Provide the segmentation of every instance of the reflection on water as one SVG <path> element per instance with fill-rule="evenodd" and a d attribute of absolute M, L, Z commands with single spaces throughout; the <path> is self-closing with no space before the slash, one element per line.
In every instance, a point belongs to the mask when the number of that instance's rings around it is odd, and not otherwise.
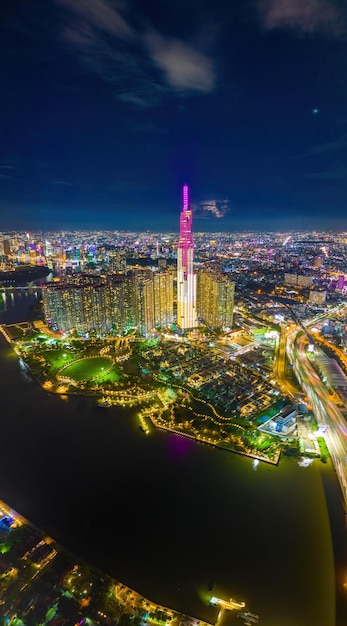
<path fill-rule="evenodd" d="M 0 323 L 14 323 L 28 320 L 31 311 L 41 297 L 41 286 L 53 279 L 53 273 L 50 273 L 47 277 L 40 279 L 36 284 L 32 283 L 24 286 L 8 287 L 0 287 Z"/>
<path fill-rule="evenodd" d="M 0 313 L 1 323 L 15 323 L 27 320 L 31 310 L 41 297 L 41 289 L 36 287 L 37 288 L 18 288 L 2 290 L 1 292 L 0 305 Z"/>

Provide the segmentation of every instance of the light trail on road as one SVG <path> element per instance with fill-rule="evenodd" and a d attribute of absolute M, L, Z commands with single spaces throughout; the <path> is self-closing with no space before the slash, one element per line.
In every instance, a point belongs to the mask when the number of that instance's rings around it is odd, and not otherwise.
<path fill-rule="evenodd" d="M 325 435 L 325 440 L 339 480 L 344 500 L 344 509 L 347 514 L 347 427 L 345 418 L 337 406 L 332 402 L 328 391 L 310 362 L 307 356 L 307 350 L 308 340 L 301 330 L 296 330 L 288 336 L 287 352 L 291 361 L 300 384 L 305 391 L 310 402 L 318 424 L 327 427 Z"/>

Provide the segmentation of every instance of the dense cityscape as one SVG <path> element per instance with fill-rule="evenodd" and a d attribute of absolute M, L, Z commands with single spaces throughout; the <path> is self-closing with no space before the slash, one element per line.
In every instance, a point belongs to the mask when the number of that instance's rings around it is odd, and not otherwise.
<path fill-rule="evenodd" d="M 94 399 L 99 408 L 136 407 L 139 430 L 148 435 L 156 428 L 251 458 L 254 469 L 260 461 L 277 466 L 285 455 L 306 469 L 313 463 L 332 463 L 340 488 L 341 514 L 347 510 L 347 388 L 346 235 L 322 232 L 298 233 L 194 233 L 188 186 L 183 187 L 179 239 L 175 233 L 93 232 L 1 233 L 1 306 L 6 308 L 8 295 L 29 292 L 37 297 L 27 320 L 1 326 L 2 334 L 15 352 L 23 369 L 40 384 L 43 392 L 63 397 L 81 393 Z M 115 624 L 135 620 L 137 624 L 202 623 L 149 600 L 122 584 L 81 563 L 3 504 L 1 511 L 1 602 L 6 624 Z M 210 592 L 209 603 L 220 608 L 215 622 L 221 622 L 229 612 L 247 624 L 258 623 L 261 616 L 247 607 L 242 599 L 217 598 Z M 346 589 L 347 578 L 339 582 Z"/>
<path fill-rule="evenodd" d="M 347 3 L 338 0 L 80 0 L 0 1 L 1 146 L 0 150 L 0 626 L 263 626 L 347 626 Z"/>

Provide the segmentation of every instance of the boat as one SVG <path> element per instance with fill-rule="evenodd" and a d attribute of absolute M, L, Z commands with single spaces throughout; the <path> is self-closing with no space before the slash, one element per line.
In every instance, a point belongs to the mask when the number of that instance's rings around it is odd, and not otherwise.
<path fill-rule="evenodd" d="M 237 616 L 238 617 L 242 617 L 240 618 L 247 620 L 244 622 L 245 626 L 252 626 L 252 624 L 258 623 L 259 619 L 259 615 L 247 610 L 245 611 L 240 611 Z"/>

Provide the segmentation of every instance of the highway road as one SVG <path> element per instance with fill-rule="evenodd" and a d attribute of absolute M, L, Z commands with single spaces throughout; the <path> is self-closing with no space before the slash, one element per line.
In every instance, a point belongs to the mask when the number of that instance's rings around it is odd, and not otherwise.
<path fill-rule="evenodd" d="M 294 402 L 300 394 L 297 388 L 286 376 L 286 356 L 288 333 L 289 332 L 284 324 L 280 324 L 280 332 L 277 343 L 277 348 L 275 352 L 274 365 L 273 371 L 275 377 L 279 383 L 283 392 L 287 394 Z"/>
<path fill-rule="evenodd" d="M 322 322 L 343 312 L 346 308 L 346 304 L 344 303 L 304 321 L 299 319 L 289 306 L 285 307 L 292 312 L 293 324 L 280 324 L 280 332 L 274 364 L 274 375 L 277 379 L 281 388 L 294 402 L 299 400 L 301 395 L 290 381 L 285 378 L 285 359 L 287 355 L 301 387 L 307 396 L 318 424 L 327 428 L 324 437 L 339 480 L 343 497 L 343 503 L 344 509 L 347 515 L 347 423 L 343 414 L 333 401 L 333 395 L 329 393 L 310 361 L 307 350 L 309 344 L 313 339 L 313 335 L 309 334 L 309 329 Z"/>
<path fill-rule="evenodd" d="M 308 356 L 307 350 L 309 342 L 307 337 L 302 330 L 296 330 L 287 336 L 287 353 L 293 365 L 295 373 L 301 386 L 305 390 L 318 424 L 327 428 L 324 437 L 336 471 L 340 484 L 343 496 L 345 513 L 347 513 L 347 424 L 344 416 L 340 410 L 334 403 L 331 398 L 330 394 L 311 363 Z"/>

